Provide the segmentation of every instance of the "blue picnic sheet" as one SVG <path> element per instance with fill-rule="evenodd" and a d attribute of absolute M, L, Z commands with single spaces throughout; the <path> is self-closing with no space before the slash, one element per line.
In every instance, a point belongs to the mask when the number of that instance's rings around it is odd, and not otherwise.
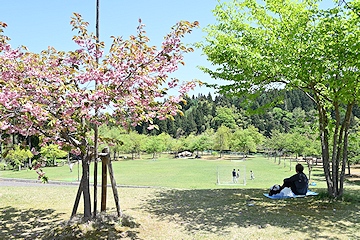
<path fill-rule="evenodd" d="M 272 199 L 280 199 L 295 198 L 302 198 L 308 196 L 315 196 L 320 194 L 309 190 L 308 191 L 306 194 L 307 195 L 294 195 L 294 197 L 284 196 L 277 196 L 275 195 L 271 196 L 270 197 L 268 193 L 263 193 L 264 196 L 269 198 Z"/>

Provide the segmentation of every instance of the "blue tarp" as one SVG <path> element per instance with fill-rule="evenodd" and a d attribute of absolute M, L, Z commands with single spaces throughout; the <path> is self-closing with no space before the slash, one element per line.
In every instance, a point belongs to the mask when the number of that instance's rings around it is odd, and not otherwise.
<path fill-rule="evenodd" d="M 264 196 L 269 198 L 272 199 L 280 199 L 295 198 L 300 198 L 308 196 L 315 196 L 320 194 L 309 190 L 308 191 L 306 194 L 307 195 L 294 195 L 294 197 L 284 196 L 286 197 L 282 196 L 276 196 L 278 195 L 269 196 L 269 194 L 267 193 L 263 193 Z"/>

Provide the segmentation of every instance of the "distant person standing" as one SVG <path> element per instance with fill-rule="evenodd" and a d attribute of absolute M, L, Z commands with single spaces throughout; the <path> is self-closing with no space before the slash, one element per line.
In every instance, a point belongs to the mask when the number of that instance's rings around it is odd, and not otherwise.
<path fill-rule="evenodd" d="M 71 163 L 69 164 L 70 172 L 72 172 L 73 167 L 73 163 Z"/>
<path fill-rule="evenodd" d="M 237 183 L 236 172 L 234 168 L 232 172 L 233 179 L 233 183 Z"/>
<path fill-rule="evenodd" d="M 237 180 L 240 176 L 240 170 L 238 168 L 236 176 Z"/>
<path fill-rule="evenodd" d="M 251 169 L 250 173 L 251 171 L 251 180 L 254 180 L 255 179 L 253 171 Z"/>

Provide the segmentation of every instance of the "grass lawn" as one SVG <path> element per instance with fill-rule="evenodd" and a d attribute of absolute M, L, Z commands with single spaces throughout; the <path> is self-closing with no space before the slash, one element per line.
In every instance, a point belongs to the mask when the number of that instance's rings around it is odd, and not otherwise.
<path fill-rule="evenodd" d="M 268 187 L 295 173 L 289 170 L 289 165 L 278 164 L 259 156 L 250 158 L 243 162 L 236 162 L 199 159 L 171 159 L 165 156 L 155 161 L 148 159 L 117 162 L 113 163 L 117 184 L 131 185 L 172 187 L 173 189 L 139 188 L 118 188 L 123 213 L 132 217 L 135 224 L 126 224 L 111 220 L 106 223 L 91 222 L 77 223 L 70 225 L 65 224 L 70 217 L 77 190 L 75 187 L 0 187 L 0 239 L 161 239 L 302 239 L 360 239 L 360 203 L 359 186 L 347 184 L 344 202 L 327 199 L 323 194 L 326 190 L 322 169 L 317 166 L 313 171 L 312 175 L 317 185 L 312 190 L 320 192 L 320 196 L 296 199 L 274 200 L 263 197 L 262 193 L 267 192 Z M 247 177 L 247 185 L 216 186 L 216 166 L 227 165 L 246 165 Z M 74 172 L 70 174 L 68 166 L 45 169 L 51 180 L 70 180 L 77 179 L 77 166 L 74 167 Z M 36 173 L 29 171 L 13 172 L 1 172 L 1 177 L 36 178 Z M 115 208 L 110 187 L 108 193 L 108 213 L 115 213 Z M 254 170 L 255 180 L 250 180 L 250 170 Z M 78 213 L 83 213 L 81 200 Z M 101 200 L 99 190 L 98 202 Z"/>
<path fill-rule="evenodd" d="M 292 162 L 292 171 L 290 171 L 289 161 L 287 158 L 285 168 L 283 162 L 279 165 L 272 160 L 268 160 L 260 155 L 250 156 L 244 161 L 240 162 L 232 162 L 228 160 L 189 159 L 175 159 L 164 153 L 162 157 L 154 161 L 150 157 L 146 157 L 140 160 L 116 161 L 112 162 L 117 185 L 131 185 L 196 189 L 209 189 L 240 188 L 268 188 L 275 184 L 282 184 L 283 179 L 296 173 L 294 170 L 296 162 Z M 246 165 L 246 186 L 240 185 L 216 185 L 217 181 L 217 165 L 227 165 L 231 166 L 242 165 Z M 76 181 L 78 178 L 78 165 L 74 165 L 73 172 L 70 172 L 69 167 L 66 165 L 61 167 L 49 167 L 43 169 L 46 173 L 50 180 L 71 181 Z M 21 171 L 4 171 L 0 172 L 1 177 L 35 179 L 38 177 L 34 170 L 23 170 Z M 311 177 L 317 184 L 317 187 L 325 188 L 326 185 L 322 167 L 314 165 Z M 98 181 L 101 182 L 101 163 L 99 163 L 98 176 Z M 250 170 L 254 171 L 255 180 L 250 180 Z M 93 164 L 91 164 L 90 179 L 93 180 Z M 229 180 L 232 181 L 231 167 L 228 174 Z M 304 172 L 308 175 L 308 169 L 304 164 L 305 168 Z M 81 175 L 81 165 L 80 167 L 80 177 Z"/>
<path fill-rule="evenodd" d="M 360 239 L 360 204 L 357 190 L 347 190 L 348 201 L 332 201 L 315 197 L 311 197 L 300 199 L 274 200 L 262 197 L 263 189 L 178 189 L 118 188 L 123 213 L 132 216 L 138 225 L 132 227 L 124 226 L 115 221 L 104 227 L 87 222 L 69 227 L 62 225 L 63 221 L 69 219 L 77 189 L 73 187 L 1 187 L 0 192 L 0 239 L 119 239 L 123 237 L 127 239 L 293 239 Z M 108 212 L 114 212 L 114 202 L 110 193 L 108 199 Z M 82 204 L 80 203 L 80 213 Z"/>

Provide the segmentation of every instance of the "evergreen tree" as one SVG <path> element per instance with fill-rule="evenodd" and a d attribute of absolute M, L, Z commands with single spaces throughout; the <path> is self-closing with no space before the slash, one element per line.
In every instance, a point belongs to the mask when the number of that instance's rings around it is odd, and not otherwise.
<path fill-rule="evenodd" d="M 213 101 L 210 91 L 207 96 L 207 101 L 211 103 L 212 101 L 213 103 Z"/>

